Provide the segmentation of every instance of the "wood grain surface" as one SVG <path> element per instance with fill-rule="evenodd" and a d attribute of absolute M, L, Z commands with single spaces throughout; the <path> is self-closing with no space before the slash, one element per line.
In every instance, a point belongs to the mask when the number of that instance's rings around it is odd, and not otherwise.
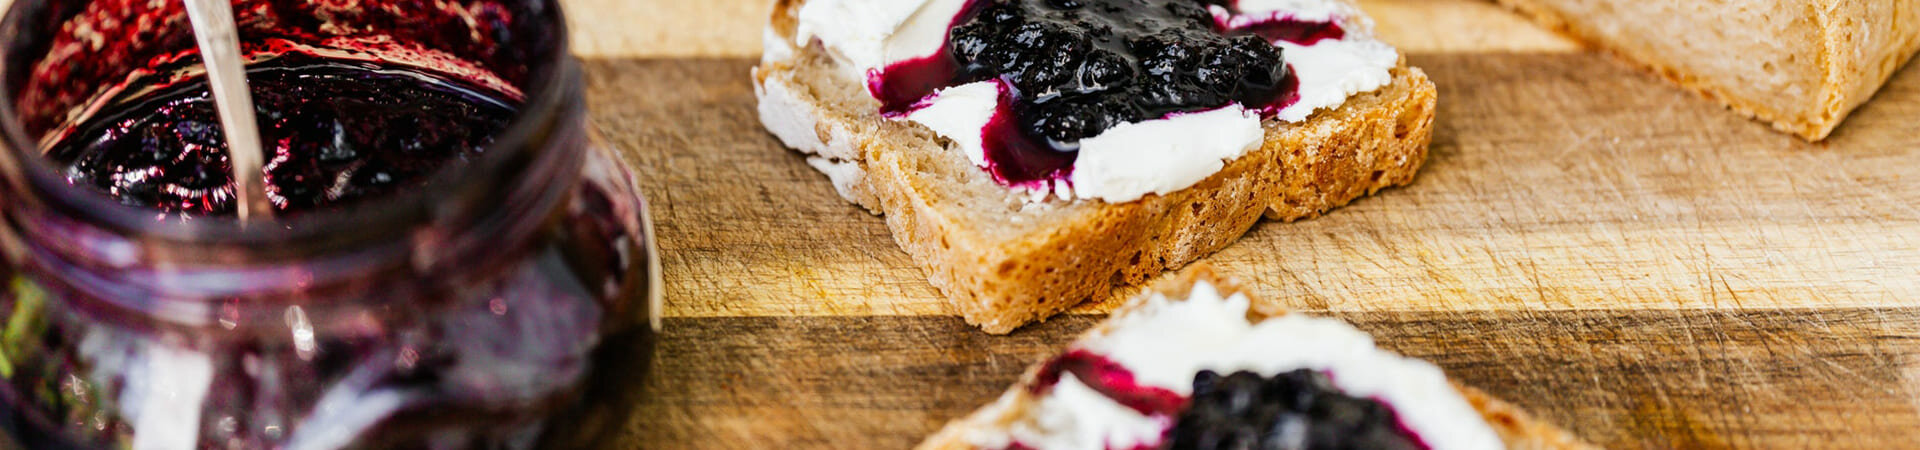
<path fill-rule="evenodd" d="M 1210 259 L 1218 268 L 1247 277 L 1256 291 L 1302 309 L 1453 311 L 1507 309 L 1862 307 L 1907 305 L 1920 294 L 1920 195 L 1911 176 L 1919 162 L 1920 73 L 1905 72 L 1825 144 L 1810 144 L 1779 134 L 1601 56 L 1583 53 L 1493 54 L 1411 54 L 1410 61 L 1430 72 L 1443 94 L 1431 160 L 1414 185 L 1369 198 L 1317 220 L 1262 226 Z M 598 125 L 642 166 L 658 174 L 650 180 L 666 254 L 670 298 L 697 298 L 667 305 L 674 316 L 943 315 L 947 307 L 890 239 L 881 221 L 838 199 L 821 177 L 759 130 L 745 73 L 750 59 L 665 59 L 596 62 L 591 80 Z"/>
<path fill-rule="evenodd" d="M 1410 55 L 1439 85 L 1443 96 L 1432 160 L 1417 182 L 1311 221 L 1266 224 L 1209 260 L 1259 293 L 1298 309 L 1356 320 L 1391 349 L 1434 360 L 1463 382 L 1512 400 L 1597 442 L 1613 446 L 1872 447 L 1908 442 L 1920 429 L 1915 298 L 1920 292 L 1920 194 L 1909 175 L 1920 167 L 1920 71 L 1905 71 L 1829 142 L 1809 145 L 1730 114 L 1602 56 L 1584 53 L 1444 53 Z M 902 447 L 994 396 L 1028 364 L 1062 344 L 1098 316 L 1070 316 L 1002 338 L 983 336 L 943 313 L 940 299 L 892 242 L 882 221 L 838 199 L 822 177 L 757 129 L 745 58 L 591 59 L 589 83 L 596 123 L 647 176 L 667 266 L 669 330 L 622 445 L 678 447 Z"/>
<path fill-rule="evenodd" d="M 1827 142 L 1810 145 L 1739 117 L 1607 57 L 1589 52 L 1484 3 L 1458 0 L 1363 1 L 1385 37 L 1431 74 L 1442 94 L 1432 159 L 1417 181 L 1308 222 L 1264 224 L 1209 260 L 1262 295 L 1297 309 L 1352 320 L 1392 349 L 1434 361 L 1463 383 L 1480 387 L 1608 447 L 1900 448 L 1920 437 L 1920 307 L 1920 120 L 1920 70 L 1905 70 Z M 836 197 L 826 180 L 758 128 L 747 72 L 757 55 L 759 19 L 729 15 L 765 2 L 716 1 L 711 10 L 668 1 L 570 1 L 576 47 L 587 61 L 594 122 L 643 174 L 657 217 L 668 286 L 668 327 L 649 376 L 636 377 L 618 448 L 901 448 L 998 395 L 1026 366 L 1052 352 L 1101 316 L 1102 304 L 1000 338 L 982 335 L 951 316 L 878 219 Z"/>
<path fill-rule="evenodd" d="M 1880 448 L 1912 446 L 1920 432 L 1920 202 L 1920 70 L 1907 68 L 1826 142 L 1812 145 L 1775 132 L 1474 0 L 1364 0 L 1382 35 L 1432 76 L 1442 93 L 1432 158 L 1416 181 L 1310 221 L 1263 224 L 1209 261 L 1260 295 L 1299 310 L 1347 319 L 1375 335 L 1384 347 L 1434 361 L 1460 382 L 1484 389 L 1607 447 Z M 667 285 L 666 329 L 647 373 L 628 373 L 606 402 L 620 431 L 608 448 L 902 448 L 996 396 L 1023 370 L 1099 319 L 1102 304 L 1002 337 L 986 336 L 946 313 L 945 304 L 893 242 L 882 221 L 837 197 L 827 181 L 758 127 L 747 73 L 758 53 L 766 0 L 565 0 L 575 49 L 587 63 L 592 121 L 641 173 L 655 213 Z"/>
<path fill-rule="evenodd" d="M 1592 311 L 1548 313 L 1513 311 L 1472 314 L 1403 312 L 1334 314 L 1374 334 L 1383 347 L 1436 362 L 1453 377 L 1514 402 L 1607 447 L 1893 448 L 1910 446 L 1920 433 L 1913 403 L 1914 355 L 1920 348 L 1920 315 L 1909 309 L 1848 309 L 1833 310 L 1721 311 Z M 1094 316 L 1069 316 L 1002 337 L 986 336 L 956 320 L 929 316 L 707 318 L 670 320 L 655 371 L 641 389 L 631 429 L 615 446 L 681 448 L 907 448 L 945 422 L 997 397 L 1031 361 L 1043 358 L 1098 319 Z"/>

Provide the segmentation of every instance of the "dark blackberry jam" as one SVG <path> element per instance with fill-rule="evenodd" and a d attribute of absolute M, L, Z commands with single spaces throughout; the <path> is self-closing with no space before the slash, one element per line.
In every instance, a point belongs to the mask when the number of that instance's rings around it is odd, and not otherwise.
<path fill-rule="evenodd" d="M 249 68 L 249 83 L 265 148 L 267 195 L 278 211 L 294 213 L 350 203 L 416 185 L 420 179 L 448 164 L 461 163 L 483 151 L 511 121 L 519 105 L 505 96 L 416 70 L 365 63 L 330 62 L 310 57 L 285 56 Z M 98 114 L 48 151 L 48 156 L 65 165 L 73 184 L 94 187 L 129 205 L 190 214 L 230 215 L 235 207 L 226 143 L 207 86 L 203 78 Z"/>
<path fill-rule="evenodd" d="M 1334 388 L 1325 376 L 1315 371 L 1302 369 L 1267 377 L 1244 371 L 1223 376 L 1211 371 L 1202 371 L 1194 379 L 1191 403 L 1178 417 L 1165 448 L 1179 450 L 1247 449 L 1424 449 L 1425 445 L 1401 425 L 1391 408 L 1379 401 L 1348 396 Z"/>
<path fill-rule="evenodd" d="M 269 222 L 232 219 L 223 140 L 199 74 L 199 58 L 179 0 L 15 0 L 0 30 L 0 144 L 0 336 L 0 448 L 601 448 L 617 437 L 637 401 L 658 327 L 659 268 L 636 175 L 590 132 L 579 64 L 566 51 L 561 9 L 554 0 L 238 0 L 234 7 L 268 162 L 264 175 L 280 213 Z"/>
<path fill-rule="evenodd" d="M 1344 35 L 1337 24 L 1299 21 L 1285 17 L 1251 20 L 1237 15 L 1231 6 L 1192 0 L 971 0 L 952 23 L 944 47 L 934 55 L 889 65 L 869 79 L 869 90 L 882 104 L 883 115 L 904 117 L 940 88 L 990 80 L 999 84 L 1003 99 L 994 120 L 1012 125 L 984 130 L 988 169 L 1001 183 L 1019 186 L 1065 178 L 1071 171 L 1080 142 L 1121 124 L 1162 118 L 1175 113 L 1206 111 L 1236 103 L 1270 116 L 1297 99 L 1297 83 L 1274 40 L 1307 44 Z"/>

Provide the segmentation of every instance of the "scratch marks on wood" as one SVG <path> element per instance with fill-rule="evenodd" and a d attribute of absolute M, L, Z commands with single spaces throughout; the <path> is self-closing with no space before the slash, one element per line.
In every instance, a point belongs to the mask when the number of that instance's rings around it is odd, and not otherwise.
<path fill-rule="evenodd" d="M 1372 312 L 1332 313 L 1374 334 L 1383 347 L 1437 363 L 1455 379 L 1511 401 L 1606 447 L 1886 448 L 1906 446 L 1920 436 L 1920 310 L 1873 309 L 1738 311 L 1680 310 L 1642 311 Z M 623 441 L 709 449 L 750 441 L 773 447 L 907 447 L 943 423 L 993 399 L 1031 363 L 1051 354 L 1098 319 L 1092 316 L 1067 316 L 1002 337 L 983 336 L 952 317 L 868 317 L 708 318 L 671 319 L 653 373 L 645 382 Z"/>
<path fill-rule="evenodd" d="M 1287 224 L 1265 223 L 1209 261 L 1226 271 L 1258 279 L 1256 294 L 1296 301 L 1293 307 L 1338 310 L 1514 310 L 1519 309 L 1872 307 L 1910 304 L 1920 296 L 1920 189 L 1902 189 L 1920 170 L 1920 131 L 1892 116 L 1920 103 L 1920 70 L 1901 71 L 1880 96 L 1823 146 L 1805 145 L 1602 56 L 1585 54 L 1415 54 L 1409 59 L 1430 72 L 1443 94 L 1433 159 L 1413 185 L 1387 191 L 1316 219 Z M 671 299 L 668 316 L 948 314 L 947 305 L 891 240 L 883 221 L 840 199 L 825 180 L 760 130 L 744 59 L 592 60 L 587 64 L 594 122 L 643 174 L 643 189 L 655 199 Z"/>

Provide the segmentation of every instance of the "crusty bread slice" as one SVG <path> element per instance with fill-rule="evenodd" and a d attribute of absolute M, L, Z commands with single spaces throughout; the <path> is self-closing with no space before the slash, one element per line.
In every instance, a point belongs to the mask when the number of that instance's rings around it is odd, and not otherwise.
<path fill-rule="evenodd" d="M 1621 56 L 1706 97 L 1726 103 L 1733 111 L 1771 123 L 1775 128 L 1811 140 L 1825 139 L 1856 107 L 1870 99 L 1880 86 L 1920 48 L 1920 5 L 1900 0 L 1740 0 L 1707 2 L 1691 0 L 1497 0 L 1539 22 Z"/>
<path fill-rule="evenodd" d="M 1379 90 L 1354 96 L 1341 108 L 1321 111 L 1305 122 L 1290 125 L 1268 120 L 1265 146 L 1228 163 L 1222 170 L 1188 189 L 1117 205 L 1093 200 L 1029 202 L 1028 197 L 998 184 L 945 141 L 916 123 L 881 119 L 877 103 L 816 44 L 802 48 L 793 46 L 794 18 L 802 0 L 780 0 L 775 6 L 767 33 L 767 52 L 753 74 L 762 122 L 788 146 L 808 155 L 808 163 L 828 175 L 841 196 L 885 217 L 897 241 L 929 275 L 931 283 L 949 297 L 957 314 L 989 333 L 1003 334 L 1091 299 L 1105 300 L 1117 285 L 1134 285 L 1211 253 L 1234 241 L 1262 217 L 1287 221 L 1310 217 L 1384 188 L 1410 182 L 1427 155 L 1436 101 L 1435 87 L 1421 70 L 1402 65 L 1392 71 L 1393 81 Z"/>
<path fill-rule="evenodd" d="M 1479 390 L 1454 383 L 1455 387 L 1500 437 L 1510 449 L 1582 449 L 1595 447 L 1562 429 L 1534 418 L 1521 408 L 1492 397 Z M 1002 430 L 1024 417 L 1038 400 L 1032 388 L 1044 363 L 1037 363 L 1030 367 L 1021 380 L 995 401 L 967 416 L 953 421 L 921 443 L 917 448 L 923 450 L 972 449 L 968 436 L 981 431 Z M 1233 280 L 1219 275 L 1203 262 L 1187 269 L 1174 278 L 1155 285 L 1147 295 L 1156 292 L 1170 299 L 1186 299 L 1195 284 L 1202 282 L 1212 285 L 1223 297 L 1246 292 Z M 1251 305 L 1248 320 L 1256 322 L 1288 313 L 1285 309 L 1255 298 Z M 1142 302 L 1137 299 L 1113 313 L 1112 317 L 1084 333 L 1083 337 L 1108 333 L 1116 324 L 1114 319 L 1133 312 Z"/>

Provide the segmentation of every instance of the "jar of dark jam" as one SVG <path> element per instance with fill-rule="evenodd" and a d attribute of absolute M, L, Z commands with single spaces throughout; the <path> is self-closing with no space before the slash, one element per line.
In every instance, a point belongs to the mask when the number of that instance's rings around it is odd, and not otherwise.
<path fill-rule="evenodd" d="M 621 424 L 592 414 L 643 374 L 658 325 L 659 279 L 647 212 L 631 172 L 587 129 L 579 64 L 567 53 L 563 18 L 552 0 L 238 0 L 234 5 L 267 156 L 266 178 L 275 218 L 234 219 L 230 175 L 188 21 L 178 0 L 16 0 L 0 25 L 0 421 L 0 448 L 515 448 L 574 445 Z"/>

